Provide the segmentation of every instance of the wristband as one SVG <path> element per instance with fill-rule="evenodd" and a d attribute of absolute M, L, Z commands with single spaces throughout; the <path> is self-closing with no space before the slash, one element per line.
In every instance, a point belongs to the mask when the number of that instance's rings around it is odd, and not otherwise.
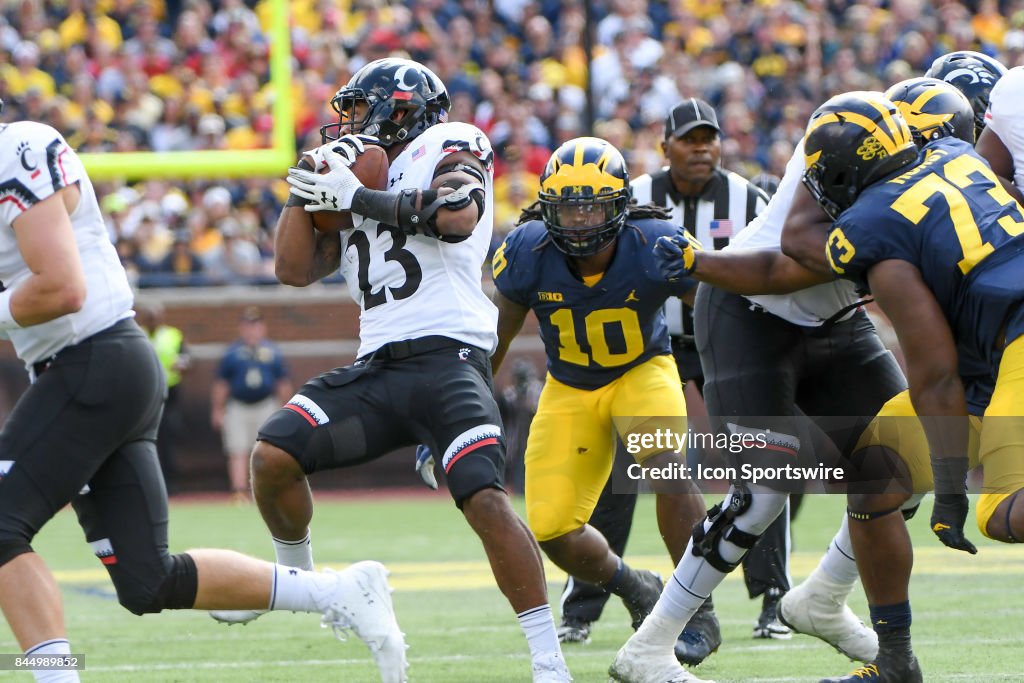
<path fill-rule="evenodd" d="M 933 473 L 935 495 L 952 494 L 966 494 L 966 477 L 969 463 L 967 457 L 953 457 L 937 458 L 933 457 L 931 462 Z"/>
<path fill-rule="evenodd" d="M 10 288 L 0 292 L 0 331 L 16 329 L 21 329 L 22 327 L 15 319 L 11 310 L 11 301 L 15 290 Z"/>
<path fill-rule="evenodd" d="M 363 187 L 359 187 L 353 195 L 351 212 L 383 224 L 398 226 L 399 202 L 402 196 L 401 192 L 389 192 Z"/>

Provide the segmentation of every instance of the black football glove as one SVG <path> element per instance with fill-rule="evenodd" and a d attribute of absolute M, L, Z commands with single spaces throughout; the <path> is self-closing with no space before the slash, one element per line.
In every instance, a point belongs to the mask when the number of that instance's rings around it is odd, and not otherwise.
<path fill-rule="evenodd" d="M 973 554 L 977 554 L 977 548 L 964 536 L 964 528 L 969 508 L 968 498 L 966 492 L 966 480 L 968 461 L 967 457 L 956 457 L 940 458 L 932 456 L 932 466 L 935 488 L 935 500 L 930 522 L 932 530 L 945 546 Z"/>
<path fill-rule="evenodd" d="M 977 547 L 964 536 L 964 528 L 969 508 L 968 498 L 966 494 L 935 494 L 935 500 L 930 522 L 932 530 L 944 545 L 951 548 L 964 551 L 973 555 L 977 553 Z"/>

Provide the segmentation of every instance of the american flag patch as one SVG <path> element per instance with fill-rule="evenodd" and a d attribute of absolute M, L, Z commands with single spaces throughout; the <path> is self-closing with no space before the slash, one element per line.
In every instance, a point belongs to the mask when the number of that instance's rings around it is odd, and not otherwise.
<path fill-rule="evenodd" d="M 424 156 L 425 152 L 425 145 L 422 145 L 412 152 L 411 159 L 414 161 Z"/>
<path fill-rule="evenodd" d="M 733 234 L 733 224 L 731 219 L 718 219 L 710 221 L 710 233 L 711 237 L 716 238 L 731 237 Z"/>

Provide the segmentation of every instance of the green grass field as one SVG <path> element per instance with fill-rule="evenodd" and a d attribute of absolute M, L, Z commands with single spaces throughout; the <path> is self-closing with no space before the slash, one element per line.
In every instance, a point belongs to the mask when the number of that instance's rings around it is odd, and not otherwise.
<path fill-rule="evenodd" d="M 319 499 L 313 526 L 313 546 L 317 563 L 338 567 L 360 559 L 379 559 L 391 567 L 396 609 L 408 639 L 412 683 L 468 683 L 529 681 L 529 657 L 518 624 L 493 582 L 478 543 L 446 495 L 395 497 L 390 494 L 374 500 Z M 356 639 L 339 644 L 313 615 L 273 613 L 245 627 L 218 625 L 202 612 L 171 612 L 137 618 L 118 606 L 106 575 L 87 547 L 70 511 L 63 512 L 45 529 L 35 544 L 57 574 L 62 589 L 73 650 L 87 655 L 82 681 L 127 682 L 377 681 L 368 652 Z M 987 542 L 970 526 L 969 534 L 981 549 L 975 558 L 943 548 L 927 529 L 928 501 L 911 526 L 917 548 L 913 592 L 915 645 L 928 682 L 967 681 L 974 683 L 1024 682 L 1024 597 L 1024 549 Z M 798 683 L 849 671 L 851 662 L 819 641 L 800 635 L 787 642 L 750 639 L 750 633 L 760 605 L 747 599 L 739 575 L 732 575 L 715 594 L 726 642 L 695 674 L 721 682 Z M 198 546 L 221 546 L 272 559 L 270 543 L 256 509 L 223 503 L 179 503 L 172 506 L 171 545 L 175 551 Z M 626 610 L 613 598 L 589 645 L 564 648 L 577 682 L 605 681 L 608 664 L 630 632 Z M 796 524 L 792 573 L 797 581 L 811 571 L 832 535 L 844 508 L 841 497 L 808 498 Z M 642 496 L 627 558 L 632 564 L 669 573 L 672 569 L 654 529 L 652 497 Z M 548 575 L 551 598 L 557 602 L 564 574 L 549 564 Z M 18 651 L 6 624 L 0 631 L 0 653 Z M 859 587 L 854 594 L 853 609 L 866 615 L 865 601 Z M 0 678 L 31 681 L 31 675 L 0 672 Z"/>

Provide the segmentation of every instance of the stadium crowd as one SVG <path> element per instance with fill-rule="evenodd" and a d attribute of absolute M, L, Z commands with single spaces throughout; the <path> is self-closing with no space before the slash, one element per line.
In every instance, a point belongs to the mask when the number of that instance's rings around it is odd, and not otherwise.
<path fill-rule="evenodd" d="M 697 96 L 715 105 L 722 128 L 722 165 L 749 178 L 763 171 L 780 177 L 813 109 L 833 93 L 856 89 L 876 89 L 923 72 L 935 57 L 950 50 L 971 49 L 997 56 L 1010 67 L 1024 62 L 1024 0 L 962 2 L 910 0 L 759 0 L 753 3 L 731 0 L 595 0 L 591 4 L 594 47 L 591 65 L 593 132 L 623 151 L 633 178 L 663 165 L 660 143 L 664 116 L 681 98 Z M 56 126 L 80 152 L 175 151 L 269 147 L 273 91 L 269 84 L 269 0 L 28 0 L 0 3 L 0 95 L 7 104 L 3 120 L 34 119 Z M 320 144 L 319 126 L 337 117 L 326 102 L 366 61 L 400 53 L 430 65 L 447 85 L 453 99 L 452 119 L 474 123 L 489 135 L 497 151 L 495 247 L 535 195 L 539 175 L 552 150 L 569 138 L 588 133 L 586 86 L 587 58 L 582 46 L 587 17 L 581 0 L 414 0 L 298 0 L 290 3 L 294 77 L 289 95 L 296 108 L 295 136 L 300 150 Z M 239 283 L 272 284 L 272 230 L 288 192 L 284 180 L 256 178 L 229 182 L 214 180 L 97 185 L 104 213 L 123 260 L 139 286 Z"/>

